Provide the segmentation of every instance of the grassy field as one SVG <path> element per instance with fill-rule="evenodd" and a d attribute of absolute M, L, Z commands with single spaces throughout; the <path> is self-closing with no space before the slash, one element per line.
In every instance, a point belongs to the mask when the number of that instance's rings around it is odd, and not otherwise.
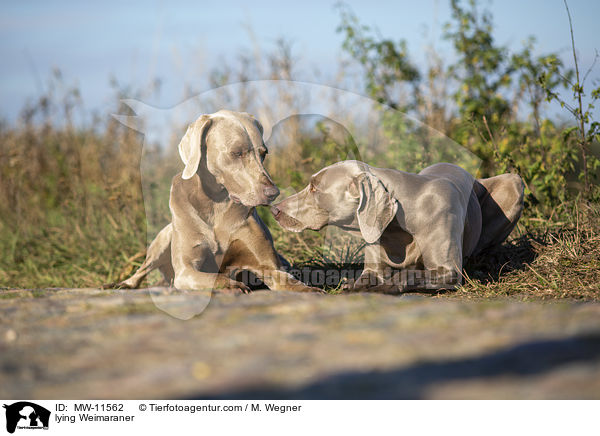
<path fill-rule="evenodd" d="M 141 139 L 123 126 L 109 124 L 103 133 L 25 126 L 19 130 L 1 131 L 2 217 L 0 224 L 0 287 L 5 288 L 94 287 L 127 277 L 144 259 L 146 243 L 146 221 L 138 163 L 134 155 L 140 151 Z M 599 204 L 579 199 L 566 202 L 547 217 L 540 217 L 539 210 L 527 211 L 508 241 L 501 247 L 469 260 L 465 267 L 465 285 L 455 292 L 439 295 L 454 298 L 495 298 L 508 296 L 523 299 L 600 299 L 600 209 Z M 300 234 L 285 232 L 270 218 L 267 208 L 259 208 L 274 236 L 277 249 L 296 265 L 314 268 L 361 268 L 356 246 L 342 246 L 341 250 L 323 250 L 324 235 L 310 231 Z M 167 184 L 171 174 L 160 174 L 157 169 L 157 183 Z M 157 162 L 167 158 L 157 153 Z M 120 153 L 111 149 L 120 145 Z"/>

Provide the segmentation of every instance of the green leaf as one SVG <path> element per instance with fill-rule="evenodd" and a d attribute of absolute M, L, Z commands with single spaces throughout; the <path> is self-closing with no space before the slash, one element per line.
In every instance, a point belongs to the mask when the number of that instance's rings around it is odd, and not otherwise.
<path fill-rule="evenodd" d="M 572 126 L 572 127 L 567 128 L 562 131 L 562 136 L 564 141 L 565 139 L 565 142 L 568 138 L 577 128 L 576 126 Z"/>

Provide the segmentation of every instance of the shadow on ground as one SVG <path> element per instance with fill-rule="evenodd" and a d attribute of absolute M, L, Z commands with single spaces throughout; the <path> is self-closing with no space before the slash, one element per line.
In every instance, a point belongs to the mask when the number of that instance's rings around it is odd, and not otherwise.
<path fill-rule="evenodd" d="M 543 239 L 527 234 L 520 237 L 512 241 L 485 251 L 469 258 L 464 266 L 464 270 L 468 277 L 478 280 L 485 284 L 499 281 L 501 276 L 515 270 L 522 270 L 526 268 L 526 264 L 530 264 L 536 259 L 537 255 L 536 246 L 543 246 Z"/>
<path fill-rule="evenodd" d="M 526 269 L 526 265 L 532 263 L 538 255 L 536 248 L 545 245 L 542 238 L 527 234 L 512 241 L 485 251 L 469 258 L 465 263 L 464 270 L 467 276 L 484 284 L 499 281 L 502 276 L 512 271 Z M 289 271 L 298 279 L 310 285 L 328 290 L 338 289 L 340 283 L 339 278 L 353 280 L 359 277 L 363 270 L 363 263 L 356 262 L 348 263 L 325 262 L 318 260 L 293 265 Z M 442 294 L 446 291 L 438 291 L 434 293 Z M 427 295 L 432 292 L 423 290 Z M 328 276 L 335 279 L 329 281 Z"/>
<path fill-rule="evenodd" d="M 429 389 L 446 382 L 467 381 L 477 379 L 496 378 L 506 376 L 528 378 L 540 375 L 574 364 L 597 363 L 600 359 L 600 334 L 589 334 L 560 339 L 530 342 L 485 355 L 458 360 L 422 363 L 405 368 L 388 371 L 358 372 L 354 371 L 337 374 L 295 389 L 283 389 L 272 387 L 224 392 L 216 397 L 223 399 L 419 399 L 425 398 Z"/>

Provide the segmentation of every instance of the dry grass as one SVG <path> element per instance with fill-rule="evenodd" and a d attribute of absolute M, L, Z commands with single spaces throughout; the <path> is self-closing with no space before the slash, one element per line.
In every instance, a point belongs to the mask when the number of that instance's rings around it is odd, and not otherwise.
<path fill-rule="evenodd" d="M 575 203 L 571 209 L 573 214 L 564 216 L 561 222 L 539 219 L 524 219 L 520 235 L 497 249 L 480 255 L 470 260 L 465 267 L 465 285 L 449 296 L 463 298 L 483 298 L 512 297 L 520 299 L 561 299 L 600 300 L 600 208 L 597 204 Z"/>
<path fill-rule="evenodd" d="M 96 130 L 77 128 L 71 125 L 59 125 L 49 120 L 42 123 L 25 122 L 17 127 L 4 127 L 0 129 L 0 253 L 0 287 L 36 288 L 41 287 L 82 287 L 95 286 L 118 278 L 123 262 L 145 248 L 146 219 L 143 206 L 139 167 L 139 157 L 143 140 L 132 131 L 111 120 L 104 126 L 98 125 Z"/>

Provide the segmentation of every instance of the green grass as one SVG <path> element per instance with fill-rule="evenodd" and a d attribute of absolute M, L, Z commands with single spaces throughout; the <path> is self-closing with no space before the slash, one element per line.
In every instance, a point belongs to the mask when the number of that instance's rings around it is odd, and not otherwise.
<path fill-rule="evenodd" d="M 0 249 L 4 254 L 0 264 L 0 282 L 2 286 L 26 288 L 51 287 L 77 287 L 98 286 L 107 281 L 113 281 L 132 270 L 143 257 L 145 246 L 145 226 L 142 214 L 136 219 L 116 214 L 113 219 L 110 210 L 102 209 L 93 216 L 86 219 L 70 214 L 40 225 L 14 228 L 0 224 Z"/>

